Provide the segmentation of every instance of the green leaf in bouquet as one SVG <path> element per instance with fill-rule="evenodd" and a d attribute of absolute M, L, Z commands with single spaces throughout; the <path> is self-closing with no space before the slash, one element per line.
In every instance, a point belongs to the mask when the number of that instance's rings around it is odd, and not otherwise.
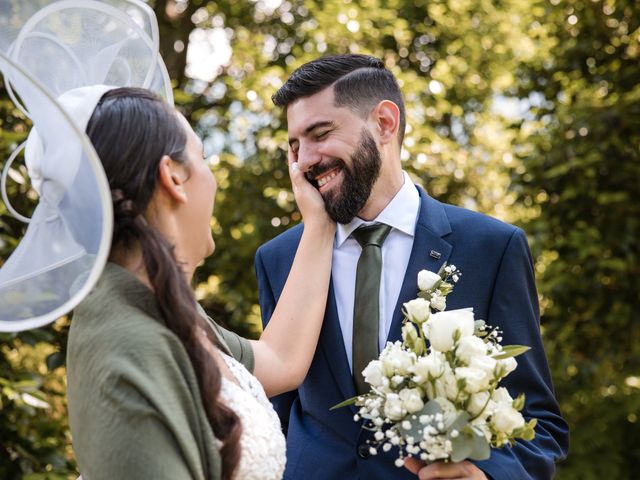
<path fill-rule="evenodd" d="M 537 423 L 537 419 L 532 419 L 524 425 L 524 427 L 514 430 L 512 434 L 514 438 L 519 438 L 526 441 L 530 441 L 534 439 L 535 435 L 535 427 Z"/>
<path fill-rule="evenodd" d="M 454 462 L 459 462 L 467 459 L 484 460 L 490 457 L 490 445 L 485 436 L 478 430 L 469 424 L 470 415 L 465 411 L 457 417 L 448 430 L 448 437 L 452 444 L 452 451 L 451 460 Z M 455 429 L 459 434 L 454 437 L 452 433 Z"/>
<path fill-rule="evenodd" d="M 428 425 L 435 423 L 435 420 L 432 422 L 424 424 L 419 421 L 420 417 L 424 415 L 434 416 L 442 411 L 440 404 L 434 400 L 429 400 L 420 411 L 415 413 L 408 419 L 411 423 L 411 427 L 409 430 L 405 430 L 407 436 L 411 436 L 417 439 L 422 437 L 424 428 Z"/>
<path fill-rule="evenodd" d="M 421 291 L 418 293 L 418 297 L 430 301 L 431 299 L 431 297 L 432 289 L 430 289 L 426 291 Z"/>
<path fill-rule="evenodd" d="M 418 356 L 421 356 L 425 352 L 426 348 L 423 340 L 421 339 L 415 326 L 413 323 L 408 322 L 403 325 L 402 330 L 402 336 L 404 345 Z"/>
<path fill-rule="evenodd" d="M 524 393 L 521 393 L 517 398 L 513 400 L 512 405 L 512 406 L 515 410 L 520 411 L 523 409 L 525 402 L 525 397 Z"/>
<path fill-rule="evenodd" d="M 420 411 L 414 414 L 419 417 L 423 415 L 435 415 L 442 412 L 442 408 L 439 403 L 435 400 L 431 400 L 426 403 Z"/>
<path fill-rule="evenodd" d="M 492 357 L 497 360 L 501 360 L 512 357 L 515 357 L 524 353 L 531 349 L 530 347 L 521 345 L 508 345 L 503 347 L 501 352 Z"/>
<path fill-rule="evenodd" d="M 332 411 L 336 409 L 351 405 L 356 404 L 357 401 L 359 397 L 355 396 L 344 401 L 331 407 L 329 411 Z"/>
<path fill-rule="evenodd" d="M 450 435 L 453 430 L 460 432 L 468 425 L 471 418 L 470 414 L 466 412 L 461 412 L 455 419 L 447 428 L 447 433 Z"/>
<path fill-rule="evenodd" d="M 489 458 L 491 453 L 490 443 L 482 433 L 483 432 L 479 431 L 472 427 L 473 435 L 473 448 L 471 453 L 468 458 L 474 460 L 485 460 Z"/>
<path fill-rule="evenodd" d="M 480 338 L 482 338 L 488 335 L 488 333 L 486 327 L 486 322 L 483 320 L 479 319 L 474 321 L 474 335 Z"/>

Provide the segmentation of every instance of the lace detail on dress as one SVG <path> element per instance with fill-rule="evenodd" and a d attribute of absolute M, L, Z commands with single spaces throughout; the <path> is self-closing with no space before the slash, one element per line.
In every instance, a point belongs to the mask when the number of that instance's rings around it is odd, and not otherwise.
<path fill-rule="evenodd" d="M 261 385 L 254 376 L 249 373 L 244 366 L 231 357 L 220 353 L 240 386 L 222 377 L 221 396 L 223 401 L 234 410 L 241 420 L 243 428 L 240 440 L 241 456 L 239 464 L 234 476 L 234 480 L 280 480 L 283 475 L 286 459 L 286 441 L 281 429 L 279 418 L 268 399 Z"/>

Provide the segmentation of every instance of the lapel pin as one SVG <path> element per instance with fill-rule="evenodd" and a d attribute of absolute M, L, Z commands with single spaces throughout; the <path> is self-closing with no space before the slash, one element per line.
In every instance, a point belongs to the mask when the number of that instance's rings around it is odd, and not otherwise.
<path fill-rule="evenodd" d="M 440 259 L 441 257 L 441 253 L 434 250 L 431 250 L 430 252 L 430 256 L 435 259 Z"/>

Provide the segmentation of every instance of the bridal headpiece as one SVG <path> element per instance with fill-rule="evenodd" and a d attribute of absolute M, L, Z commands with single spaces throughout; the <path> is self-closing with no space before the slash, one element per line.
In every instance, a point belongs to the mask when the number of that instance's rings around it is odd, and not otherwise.
<path fill-rule="evenodd" d="M 51 322 L 73 309 L 88 293 L 99 277 L 105 265 L 110 247 L 113 219 L 111 194 L 102 166 L 85 132 L 87 124 L 102 95 L 110 89 L 120 87 L 140 87 L 149 89 L 173 103 L 170 81 L 159 51 L 158 25 L 151 7 L 139 0 L 33 0 L 22 2 L 0 0 L 0 66 L 4 87 L 17 108 L 31 120 L 32 127 L 26 141 L 18 146 L 4 163 L 0 186 L 3 201 L 11 214 L 28 225 L 19 245 L 0 267 L 0 331 L 18 331 L 41 326 Z M 30 219 L 13 208 L 6 190 L 12 163 L 23 153 L 31 185 L 38 195 L 38 202 Z"/>

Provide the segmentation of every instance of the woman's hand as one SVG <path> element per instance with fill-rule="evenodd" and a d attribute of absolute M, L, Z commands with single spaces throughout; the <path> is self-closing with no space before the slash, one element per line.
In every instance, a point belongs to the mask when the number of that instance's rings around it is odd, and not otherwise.
<path fill-rule="evenodd" d="M 319 192 L 307 179 L 302 171 L 298 168 L 298 163 L 294 161 L 291 149 L 289 149 L 288 160 L 290 177 L 293 191 L 298 208 L 304 219 L 305 225 L 331 226 L 335 223 L 329 217 L 326 211 L 324 200 Z"/>
<path fill-rule="evenodd" d="M 314 355 L 323 321 L 326 306 L 331 275 L 333 245 L 336 225 L 328 216 L 322 196 L 305 177 L 289 152 L 289 171 L 294 193 L 298 207 L 304 218 L 305 224 L 288 277 L 271 317 L 259 341 L 252 342 L 255 359 L 254 374 L 262 384 L 269 397 L 296 389 L 304 380 Z"/>

